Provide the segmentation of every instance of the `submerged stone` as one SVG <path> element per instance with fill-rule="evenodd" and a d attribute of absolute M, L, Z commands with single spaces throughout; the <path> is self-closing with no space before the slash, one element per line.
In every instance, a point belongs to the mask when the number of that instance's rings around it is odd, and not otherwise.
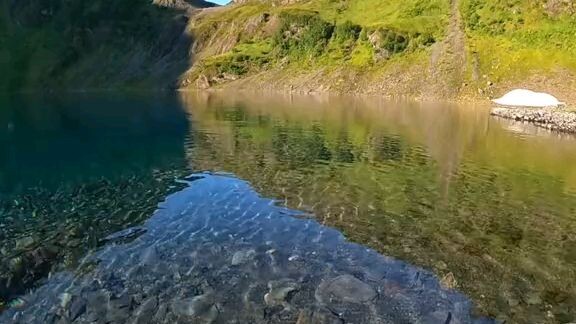
<path fill-rule="evenodd" d="M 211 323 L 215 321 L 218 315 L 218 310 L 216 307 L 214 297 L 212 294 L 206 294 L 190 298 L 177 300 L 173 302 L 172 309 L 175 314 L 182 317 L 190 317 L 201 323 Z"/>
<path fill-rule="evenodd" d="M 285 308 L 289 308 L 289 305 L 287 299 L 290 293 L 297 290 L 299 286 L 297 283 L 290 279 L 285 279 L 277 281 L 272 281 L 268 283 L 269 293 L 265 294 L 264 299 L 265 303 L 269 306 L 284 306 Z"/>
<path fill-rule="evenodd" d="M 322 308 L 316 309 L 307 309 L 300 311 L 296 324 L 342 324 L 343 320 L 341 319 L 333 313 L 326 309 Z"/>
<path fill-rule="evenodd" d="M 256 254 L 255 250 L 253 249 L 248 249 L 250 250 L 245 250 L 236 252 L 233 256 L 231 262 L 231 264 L 235 266 L 243 264 L 248 262 L 252 260 Z"/>
<path fill-rule="evenodd" d="M 69 307 L 69 313 L 68 311 L 69 318 L 73 321 L 83 314 L 86 310 L 86 300 L 80 297 L 73 297 L 73 298 Z"/>
<path fill-rule="evenodd" d="M 30 236 L 22 238 L 21 238 L 16 241 L 16 249 L 20 250 L 27 249 L 31 247 L 36 244 L 36 240 L 34 237 Z"/>
<path fill-rule="evenodd" d="M 373 300 L 377 295 L 376 291 L 369 285 L 351 275 L 342 275 L 330 280 L 323 281 L 316 291 L 316 299 L 322 303 L 328 303 L 333 297 L 341 301 L 353 303 L 364 303 Z"/>

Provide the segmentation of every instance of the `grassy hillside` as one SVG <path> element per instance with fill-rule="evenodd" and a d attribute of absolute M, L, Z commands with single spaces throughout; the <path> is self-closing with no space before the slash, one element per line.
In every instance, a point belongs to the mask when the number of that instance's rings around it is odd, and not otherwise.
<path fill-rule="evenodd" d="M 469 45 L 470 51 L 478 53 L 481 71 L 490 74 L 495 81 L 524 77 L 535 70 L 545 72 L 559 68 L 565 68 L 572 71 L 576 70 L 576 21 L 575 8 L 570 2 L 556 1 L 532 1 L 510 0 L 503 1 L 489 0 L 464 0 L 462 4 L 462 12 L 466 22 L 466 30 L 470 40 Z"/>
<path fill-rule="evenodd" d="M 322 67 L 333 68 L 348 64 L 356 68 L 379 68 L 382 62 L 397 56 L 406 56 L 428 50 L 432 44 L 439 41 L 443 36 L 448 17 L 448 7 L 446 2 L 435 0 L 423 5 L 417 1 L 378 1 L 374 0 L 344 1 L 321 0 L 296 3 L 292 5 L 276 6 L 270 3 L 250 2 L 244 5 L 224 8 L 199 17 L 192 27 L 201 44 L 198 56 L 201 60 L 195 70 L 212 75 L 225 73 L 238 76 L 274 67 Z"/>
<path fill-rule="evenodd" d="M 329 91 L 349 93 L 392 94 L 432 97 L 475 96 L 494 96 L 513 87 L 525 87 L 552 92 L 568 103 L 576 103 L 576 43 L 576 10 L 571 1 L 555 0 L 426 0 L 251 0 L 225 7 L 189 10 L 208 5 L 202 0 L 154 0 L 133 0 L 127 1 L 32 0 L 24 2 L 3 3 L 0 14 L 0 67 L 4 73 L 0 78 L 0 90 L 59 88 L 163 87 L 172 85 L 205 88 L 212 87 L 269 88 L 299 91 Z M 189 9 L 177 11 L 163 7 L 180 7 Z"/>
<path fill-rule="evenodd" d="M 423 95 L 445 92 L 432 84 L 442 83 L 442 87 L 454 88 L 453 93 L 490 95 L 510 86 L 550 87 L 547 77 L 554 81 L 555 88 L 569 99 L 576 69 L 576 43 L 572 41 L 576 35 L 576 17 L 572 3 L 556 0 L 538 1 L 516 0 L 462 0 L 453 2 L 440 0 L 420 1 L 382 0 L 308 0 L 279 5 L 273 1 L 268 2 L 254 1 L 213 11 L 199 16 L 191 26 L 200 43 L 196 55 L 198 62 L 183 79 L 183 86 L 221 86 L 225 84 L 247 84 L 235 80 L 244 79 L 258 83 L 261 79 L 267 82 L 283 79 L 273 86 L 287 84 L 309 90 L 328 89 L 339 91 L 372 92 L 384 91 L 393 82 L 403 86 L 398 90 Z M 321 74 L 322 80 L 302 75 Z"/>

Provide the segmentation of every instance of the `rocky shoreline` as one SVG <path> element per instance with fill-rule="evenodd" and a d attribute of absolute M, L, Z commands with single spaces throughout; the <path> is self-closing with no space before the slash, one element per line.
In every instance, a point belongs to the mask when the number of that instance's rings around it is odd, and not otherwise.
<path fill-rule="evenodd" d="M 540 127 L 555 131 L 570 133 L 576 133 L 576 112 L 568 111 L 564 109 L 552 108 L 528 108 L 516 107 L 510 108 L 500 107 L 496 107 L 491 110 L 491 115 L 519 121 L 532 123 Z"/>

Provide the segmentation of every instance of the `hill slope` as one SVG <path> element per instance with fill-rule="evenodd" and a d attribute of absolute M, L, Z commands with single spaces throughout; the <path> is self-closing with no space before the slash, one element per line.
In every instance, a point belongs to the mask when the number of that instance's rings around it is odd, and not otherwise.
<path fill-rule="evenodd" d="M 5 72 L 0 78 L 0 90 L 63 88 L 176 87 L 189 88 L 265 88 L 305 92 L 316 91 L 433 97 L 489 97 L 514 87 L 525 87 L 552 92 L 568 103 L 576 103 L 576 44 L 576 11 L 572 2 L 559 0 L 385 0 L 238 0 L 231 6 L 200 9 L 211 5 L 202 0 L 133 0 L 120 2 L 65 0 L 4 1 L 0 13 L 0 68 Z"/>
<path fill-rule="evenodd" d="M 576 43 L 571 41 L 576 35 L 576 16 L 572 4 L 558 0 L 538 1 L 516 0 L 431 0 L 425 1 L 407 0 L 311 0 L 287 1 L 246 1 L 242 4 L 203 13 L 191 22 L 191 29 L 198 39 L 195 64 L 182 79 L 183 87 L 262 87 L 309 91 L 326 91 L 446 97 L 451 96 L 489 96 L 514 86 L 525 86 L 553 92 L 571 102 L 576 102 L 574 93 L 576 64 Z"/>
<path fill-rule="evenodd" d="M 188 53 L 193 40 L 184 33 L 188 21 L 187 17 L 172 10 L 154 6 L 147 0 L 108 1 L 104 0 L 81 1 L 77 0 L 28 0 L 24 1 L 1 1 L 0 9 L 0 91 L 41 90 L 57 88 L 109 88 L 129 85 L 151 87 L 172 82 L 189 66 Z"/>

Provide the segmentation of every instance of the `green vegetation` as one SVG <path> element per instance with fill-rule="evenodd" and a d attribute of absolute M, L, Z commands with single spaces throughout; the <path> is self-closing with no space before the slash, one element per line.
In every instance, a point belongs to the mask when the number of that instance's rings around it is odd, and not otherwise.
<path fill-rule="evenodd" d="M 392 0 L 388 1 L 374 0 L 319 0 L 315 1 L 309 1 L 296 6 L 319 12 L 323 19 L 340 23 L 347 21 L 364 26 L 375 27 L 385 26 L 416 33 L 426 33 L 433 32 L 438 37 L 442 36 L 446 27 L 449 10 L 447 1 L 435 0 L 422 1 L 416 0 Z"/>
<path fill-rule="evenodd" d="M 545 72 L 557 68 L 567 68 L 576 71 L 576 44 L 573 40 L 576 36 L 576 17 L 574 9 L 569 3 L 558 1 L 533 1 L 511 0 L 502 1 L 492 0 L 463 0 L 461 9 L 470 39 L 469 44 L 471 50 L 479 54 L 482 72 L 489 75 L 495 81 L 520 78 L 536 71 Z"/>
<path fill-rule="evenodd" d="M 299 14 L 287 13 L 280 14 L 281 25 L 273 36 L 273 43 L 277 50 L 278 56 L 292 56 L 299 58 L 309 56 L 316 57 L 323 53 L 334 32 L 334 26 L 326 22 L 316 15 L 308 13 Z"/>
<path fill-rule="evenodd" d="M 133 0 L 120 2 L 65 0 L 34 0 L 2 5 L 0 16 L 0 91 L 28 88 L 81 87 L 157 86 L 186 80 L 185 86 L 204 74 L 212 85 L 269 70 L 291 70 L 295 76 L 300 72 L 340 72 L 377 78 L 387 73 L 408 75 L 405 79 L 414 79 L 410 68 L 427 66 L 438 75 L 427 75 L 417 87 L 437 79 L 448 80 L 445 87 L 457 87 L 470 82 L 483 89 L 488 81 L 501 84 L 519 81 L 536 74 L 548 76 L 563 70 L 573 77 L 576 64 L 576 10 L 571 2 L 556 0 L 539 1 L 516 0 L 459 0 L 457 10 L 451 10 L 449 0 L 301 0 L 289 5 L 279 5 L 272 1 L 249 1 L 244 4 L 210 10 L 194 16 L 188 25 L 196 43 L 193 63 L 187 55 L 191 50 L 191 38 L 187 48 L 177 50 L 179 57 L 164 57 L 172 53 L 186 21 L 174 19 L 175 12 L 153 6 L 147 0 Z M 452 56 L 466 58 L 464 73 L 457 74 L 450 80 L 451 64 L 457 64 Z M 461 12 L 461 24 L 454 13 Z M 463 28 L 463 34 L 454 31 Z M 460 44 L 449 44 L 455 40 Z"/>
<path fill-rule="evenodd" d="M 92 80 L 101 87 L 116 79 L 130 80 L 133 76 L 117 75 L 131 63 L 134 56 L 134 48 L 149 51 L 140 54 L 145 62 L 151 65 L 155 62 L 146 60 L 157 56 L 153 48 L 159 45 L 158 36 L 166 26 L 170 24 L 166 10 L 152 6 L 145 0 L 111 1 L 98 0 L 94 1 L 35 0 L 15 3 L 0 10 L 0 69 L 3 74 L 0 78 L 0 90 L 16 90 L 26 88 L 40 88 L 79 83 L 86 84 Z"/>
<path fill-rule="evenodd" d="M 423 17 L 417 13 L 423 9 L 413 4 L 407 7 L 399 1 L 377 7 L 380 9 L 402 7 L 402 13 L 394 20 L 387 21 L 385 17 L 377 23 L 360 21 L 354 14 L 361 7 L 355 7 L 346 15 L 343 10 L 338 17 L 349 17 L 350 19 L 334 19 L 323 2 L 313 2 L 289 6 L 277 7 L 260 3 L 254 3 L 223 9 L 219 12 L 201 17 L 195 24 L 193 30 L 195 36 L 203 44 L 212 44 L 201 50 L 202 53 L 207 53 L 193 69 L 195 78 L 203 73 L 216 82 L 221 81 L 224 73 L 242 76 L 272 68 L 282 68 L 291 67 L 297 69 L 310 68 L 337 69 L 344 65 L 359 70 L 377 70 L 394 56 L 404 57 L 408 54 L 425 51 L 441 37 L 442 31 L 436 27 L 423 31 L 415 27 Z M 437 24 L 442 19 L 440 6 L 436 6 L 432 13 Z M 230 44 L 234 44 L 231 50 L 222 54 L 217 50 Z M 233 27 L 239 25 L 251 27 L 241 30 Z M 217 39 L 228 41 L 225 45 Z"/>
<path fill-rule="evenodd" d="M 233 48 L 230 52 L 220 55 L 208 58 L 200 63 L 203 70 L 206 73 L 214 75 L 227 73 L 236 76 L 244 75 L 250 71 L 264 66 L 269 62 L 271 50 L 272 48 L 270 42 L 247 42 Z"/>
<path fill-rule="evenodd" d="M 434 75 L 426 73 L 419 85 L 416 80 L 408 88 L 416 88 L 441 80 L 446 80 L 444 87 L 460 89 L 462 84 L 472 84 L 469 90 L 485 89 L 495 83 L 508 86 L 507 82 L 518 83 L 533 75 L 554 77 L 558 71 L 568 72 L 559 77 L 573 76 L 576 69 L 576 43 L 572 41 L 576 34 L 576 9 L 568 2 L 559 1 L 493 0 L 460 0 L 453 11 L 449 1 L 431 0 L 426 1 L 376 0 L 308 0 L 280 6 L 265 2 L 249 2 L 243 5 L 230 7 L 202 16 L 194 25 L 193 32 L 200 39 L 206 39 L 200 57 L 201 64 L 191 70 L 196 77 L 203 73 L 214 80 L 221 79 L 212 69 L 202 71 L 206 64 L 228 66 L 231 59 L 225 52 L 257 52 L 256 57 L 241 57 L 241 68 L 234 67 L 226 70 L 239 76 L 245 76 L 268 70 L 285 70 L 287 76 L 316 71 L 320 73 L 342 72 L 364 77 L 365 84 L 386 74 L 400 75 L 405 74 L 407 79 L 415 79 L 413 74 L 421 72 L 410 68 L 429 66 Z M 216 39 L 226 39 L 227 47 Z M 266 43 L 266 53 L 259 50 Z M 337 80 L 326 80 L 331 85 Z"/>

